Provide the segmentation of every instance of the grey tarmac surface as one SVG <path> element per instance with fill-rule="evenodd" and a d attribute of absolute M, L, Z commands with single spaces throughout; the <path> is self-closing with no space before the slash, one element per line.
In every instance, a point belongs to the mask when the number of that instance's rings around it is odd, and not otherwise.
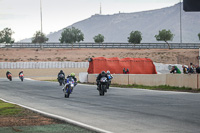
<path fill-rule="evenodd" d="M 139 89 L 117 88 L 110 88 L 104 96 L 99 96 L 96 86 L 90 85 L 78 85 L 74 90 L 70 98 L 65 98 L 60 86 L 57 83 L 51 82 L 24 80 L 22 83 L 18 78 L 14 78 L 11 82 L 6 79 L 0 78 L 0 98 L 46 112 L 67 118 L 105 130 L 117 133 L 170 133 L 200 133 L 200 94 L 176 92 L 155 91 Z"/>

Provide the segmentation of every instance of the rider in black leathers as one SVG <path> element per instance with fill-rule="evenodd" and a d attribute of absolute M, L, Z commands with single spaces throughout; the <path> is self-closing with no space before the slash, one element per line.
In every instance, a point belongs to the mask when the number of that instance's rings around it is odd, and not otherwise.
<path fill-rule="evenodd" d="M 107 79 L 108 80 L 109 80 L 107 75 L 105 71 L 102 71 L 97 77 L 96 81 L 97 83 L 97 90 L 99 90 L 100 86 L 100 80 L 102 77 L 106 77 Z"/>
<path fill-rule="evenodd" d="M 58 74 L 58 81 L 59 79 L 59 75 L 62 74 L 63 74 L 65 78 L 65 75 L 63 71 L 64 70 L 60 70 L 60 72 Z"/>

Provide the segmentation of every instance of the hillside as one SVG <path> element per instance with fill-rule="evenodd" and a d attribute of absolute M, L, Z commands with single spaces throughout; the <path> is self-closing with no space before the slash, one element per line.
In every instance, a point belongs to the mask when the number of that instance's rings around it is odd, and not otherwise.
<path fill-rule="evenodd" d="M 42 49 L 44 50 L 34 49 L 30 48 L 30 49 L 18 49 L 11 48 L 13 49 L 0 49 L 0 62 L 47 62 L 52 61 L 61 62 L 65 61 L 80 62 L 85 62 L 89 59 L 87 58 L 100 57 L 104 57 L 108 58 L 115 57 L 124 58 L 128 57 L 135 58 L 149 58 L 153 60 L 154 62 L 168 64 L 184 64 L 189 65 L 190 62 L 193 62 L 194 64 L 198 64 L 198 59 L 196 58 L 199 54 L 199 50 L 197 49 L 144 49 L 139 50 L 131 49 L 71 49 L 55 49 L 57 48 L 51 49 Z"/>
<path fill-rule="evenodd" d="M 142 32 L 143 39 L 142 42 L 147 43 L 156 42 L 155 37 L 159 30 L 166 29 L 170 29 L 175 35 L 173 42 L 180 42 L 180 3 L 173 6 L 155 10 L 141 12 L 131 13 L 120 13 L 112 15 L 97 15 L 99 14 L 94 15 L 89 18 L 79 22 L 73 24 L 69 27 L 73 26 L 80 29 L 84 34 L 85 38 L 84 42 L 93 42 L 93 37 L 101 32 L 105 37 L 105 42 L 127 42 L 127 38 L 132 30 L 133 31 L 138 30 Z M 199 42 L 197 35 L 200 31 L 200 12 L 191 12 L 187 13 L 182 10 L 182 18 L 183 42 L 187 43 L 188 42 Z M 59 42 L 58 40 L 60 37 L 62 30 L 57 31 L 48 35 L 49 42 Z M 30 41 L 30 39 L 26 40 L 28 39 L 22 41 L 25 42 Z"/>

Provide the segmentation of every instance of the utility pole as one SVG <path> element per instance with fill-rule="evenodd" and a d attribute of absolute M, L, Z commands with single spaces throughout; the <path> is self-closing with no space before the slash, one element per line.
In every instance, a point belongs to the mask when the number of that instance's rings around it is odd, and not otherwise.
<path fill-rule="evenodd" d="M 40 10 L 41 22 L 41 33 L 43 33 L 42 20 L 42 0 L 40 0 Z"/>
<path fill-rule="evenodd" d="M 102 14 L 102 10 L 101 3 L 100 4 L 100 16 Z"/>
<path fill-rule="evenodd" d="M 180 1 L 180 43 L 182 43 L 182 5 L 181 0 Z"/>

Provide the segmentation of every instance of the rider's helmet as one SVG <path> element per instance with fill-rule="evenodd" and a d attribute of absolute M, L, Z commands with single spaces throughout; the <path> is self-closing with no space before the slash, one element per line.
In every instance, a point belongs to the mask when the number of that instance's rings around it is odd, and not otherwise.
<path fill-rule="evenodd" d="M 21 73 L 23 73 L 23 70 L 21 70 Z"/>
<path fill-rule="evenodd" d="M 60 70 L 60 73 L 63 73 L 63 70 Z"/>
<path fill-rule="evenodd" d="M 8 70 L 7 73 L 9 72 Z"/>
<path fill-rule="evenodd" d="M 71 73 L 70 76 L 75 77 L 75 73 Z"/>
<path fill-rule="evenodd" d="M 105 71 L 102 71 L 101 74 L 104 74 L 102 75 L 106 74 Z"/>
<path fill-rule="evenodd" d="M 110 71 L 107 71 L 107 74 L 110 74 Z"/>

